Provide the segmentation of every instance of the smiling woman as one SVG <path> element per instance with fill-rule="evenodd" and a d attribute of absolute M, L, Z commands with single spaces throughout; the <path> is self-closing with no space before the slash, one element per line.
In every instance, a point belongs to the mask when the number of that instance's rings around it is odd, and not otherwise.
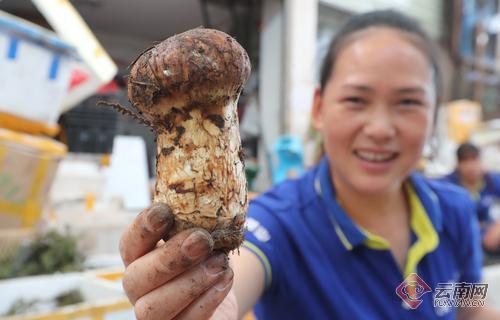
<path fill-rule="evenodd" d="M 420 158 L 423 146 L 431 125 L 436 93 L 433 80 L 433 71 L 429 60 L 405 33 L 386 26 L 378 26 L 361 31 L 344 42 L 344 47 L 337 54 L 335 63 L 323 90 L 316 93 L 313 111 L 314 126 L 323 133 L 325 150 L 329 160 L 330 173 L 335 187 L 338 200 L 349 215 L 359 226 L 385 238 L 399 267 L 403 271 L 410 242 L 410 210 L 406 203 L 406 196 L 402 187 L 403 183 Z M 388 224 L 380 224 L 381 218 L 391 221 L 391 229 L 387 228 Z"/>

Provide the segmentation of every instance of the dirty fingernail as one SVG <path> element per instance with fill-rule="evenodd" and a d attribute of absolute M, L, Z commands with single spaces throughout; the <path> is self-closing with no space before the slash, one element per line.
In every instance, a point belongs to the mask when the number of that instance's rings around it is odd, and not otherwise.
<path fill-rule="evenodd" d="M 207 234 L 201 231 L 197 230 L 189 235 L 183 242 L 181 248 L 182 253 L 191 259 L 195 259 L 200 257 L 210 251 L 211 251 L 211 239 L 207 235 Z"/>
<path fill-rule="evenodd" d="M 207 260 L 204 264 L 207 274 L 211 275 L 215 275 L 227 269 L 228 265 L 228 259 L 226 255 L 222 253 L 220 253 L 213 256 Z"/>
<path fill-rule="evenodd" d="M 162 203 L 154 203 L 149 209 L 147 217 L 147 222 L 149 226 L 149 229 L 153 231 L 157 231 L 161 229 L 161 228 L 165 228 L 166 230 L 170 229 L 174 222 L 174 217 L 170 208 L 166 204 Z"/>
<path fill-rule="evenodd" d="M 219 291 L 224 291 L 232 282 L 232 281 L 234 274 L 232 270 L 230 269 L 228 269 L 224 274 L 224 275 L 214 286 L 215 289 Z"/>

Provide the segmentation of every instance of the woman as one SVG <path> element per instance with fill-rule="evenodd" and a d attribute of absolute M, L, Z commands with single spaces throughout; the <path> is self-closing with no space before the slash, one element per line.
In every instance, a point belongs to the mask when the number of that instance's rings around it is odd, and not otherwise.
<path fill-rule="evenodd" d="M 255 305 L 256 316 L 263 319 L 386 319 L 431 318 L 448 319 L 479 314 L 496 319 L 499 315 L 486 309 L 434 308 L 430 289 L 447 282 L 478 282 L 480 278 L 480 254 L 477 224 L 473 218 L 473 205 L 459 189 L 433 182 L 411 173 L 420 157 L 423 145 L 432 127 L 440 84 L 440 76 L 431 42 L 415 21 L 393 11 L 378 11 L 354 17 L 340 32 L 332 43 L 322 70 L 320 87 L 314 95 L 313 124 L 323 135 L 326 155 L 319 165 L 299 179 L 282 183 L 250 204 L 245 243 L 238 254 L 231 256 L 231 268 L 227 267 L 226 256 L 212 253 L 210 236 L 203 230 L 189 230 L 178 234 L 164 243 L 156 244 L 171 226 L 172 217 L 163 205 L 158 204 L 142 213 L 124 234 L 121 243 L 121 253 L 126 266 L 124 288 L 135 309 L 138 319 L 204 319 L 235 319 L 242 316 Z"/>

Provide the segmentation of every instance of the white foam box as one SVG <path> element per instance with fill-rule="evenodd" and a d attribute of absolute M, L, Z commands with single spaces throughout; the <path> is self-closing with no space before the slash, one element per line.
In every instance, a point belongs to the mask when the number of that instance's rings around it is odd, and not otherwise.
<path fill-rule="evenodd" d="M 65 319 L 80 319 L 91 320 L 95 319 L 122 320 L 134 319 L 133 307 L 127 300 L 121 285 L 121 275 L 124 268 L 113 268 L 83 272 L 63 273 L 16 278 L 0 281 L 0 319 L 13 320 Z M 8 317 L 2 317 L 19 298 L 28 301 L 38 301 L 37 307 L 35 311 L 27 314 Z M 84 302 L 60 308 L 56 306 L 54 299 L 59 295 L 72 290 L 78 290 L 82 295 Z"/>
<path fill-rule="evenodd" d="M 487 301 L 488 305 L 500 310 L 500 265 L 491 265 L 483 269 L 484 278 L 484 282 L 488 283 Z"/>

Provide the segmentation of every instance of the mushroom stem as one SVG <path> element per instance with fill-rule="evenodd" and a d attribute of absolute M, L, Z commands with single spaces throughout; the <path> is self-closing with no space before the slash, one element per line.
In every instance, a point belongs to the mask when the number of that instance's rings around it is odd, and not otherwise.
<path fill-rule="evenodd" d="M 167 129 L 158 131 L 157 140 L 158 147 L 157 166 L 157 180 L 154 201 L 175 205 L 176 224 L 172 234 L 193 226 L 202 227 L 211 232 L 217 249 L 223 249 L 227 247 L 237 247 L 241 241 L 244 220 L 247 204 L 247 191 L 236 110 L 238 97 L 225 96 L 212 101 L 209 105 L 193 108 L 192 104 L 179 107 L 172 107 L 166 117 L 174 122 L 171 126 L 167 124 Z"/>

